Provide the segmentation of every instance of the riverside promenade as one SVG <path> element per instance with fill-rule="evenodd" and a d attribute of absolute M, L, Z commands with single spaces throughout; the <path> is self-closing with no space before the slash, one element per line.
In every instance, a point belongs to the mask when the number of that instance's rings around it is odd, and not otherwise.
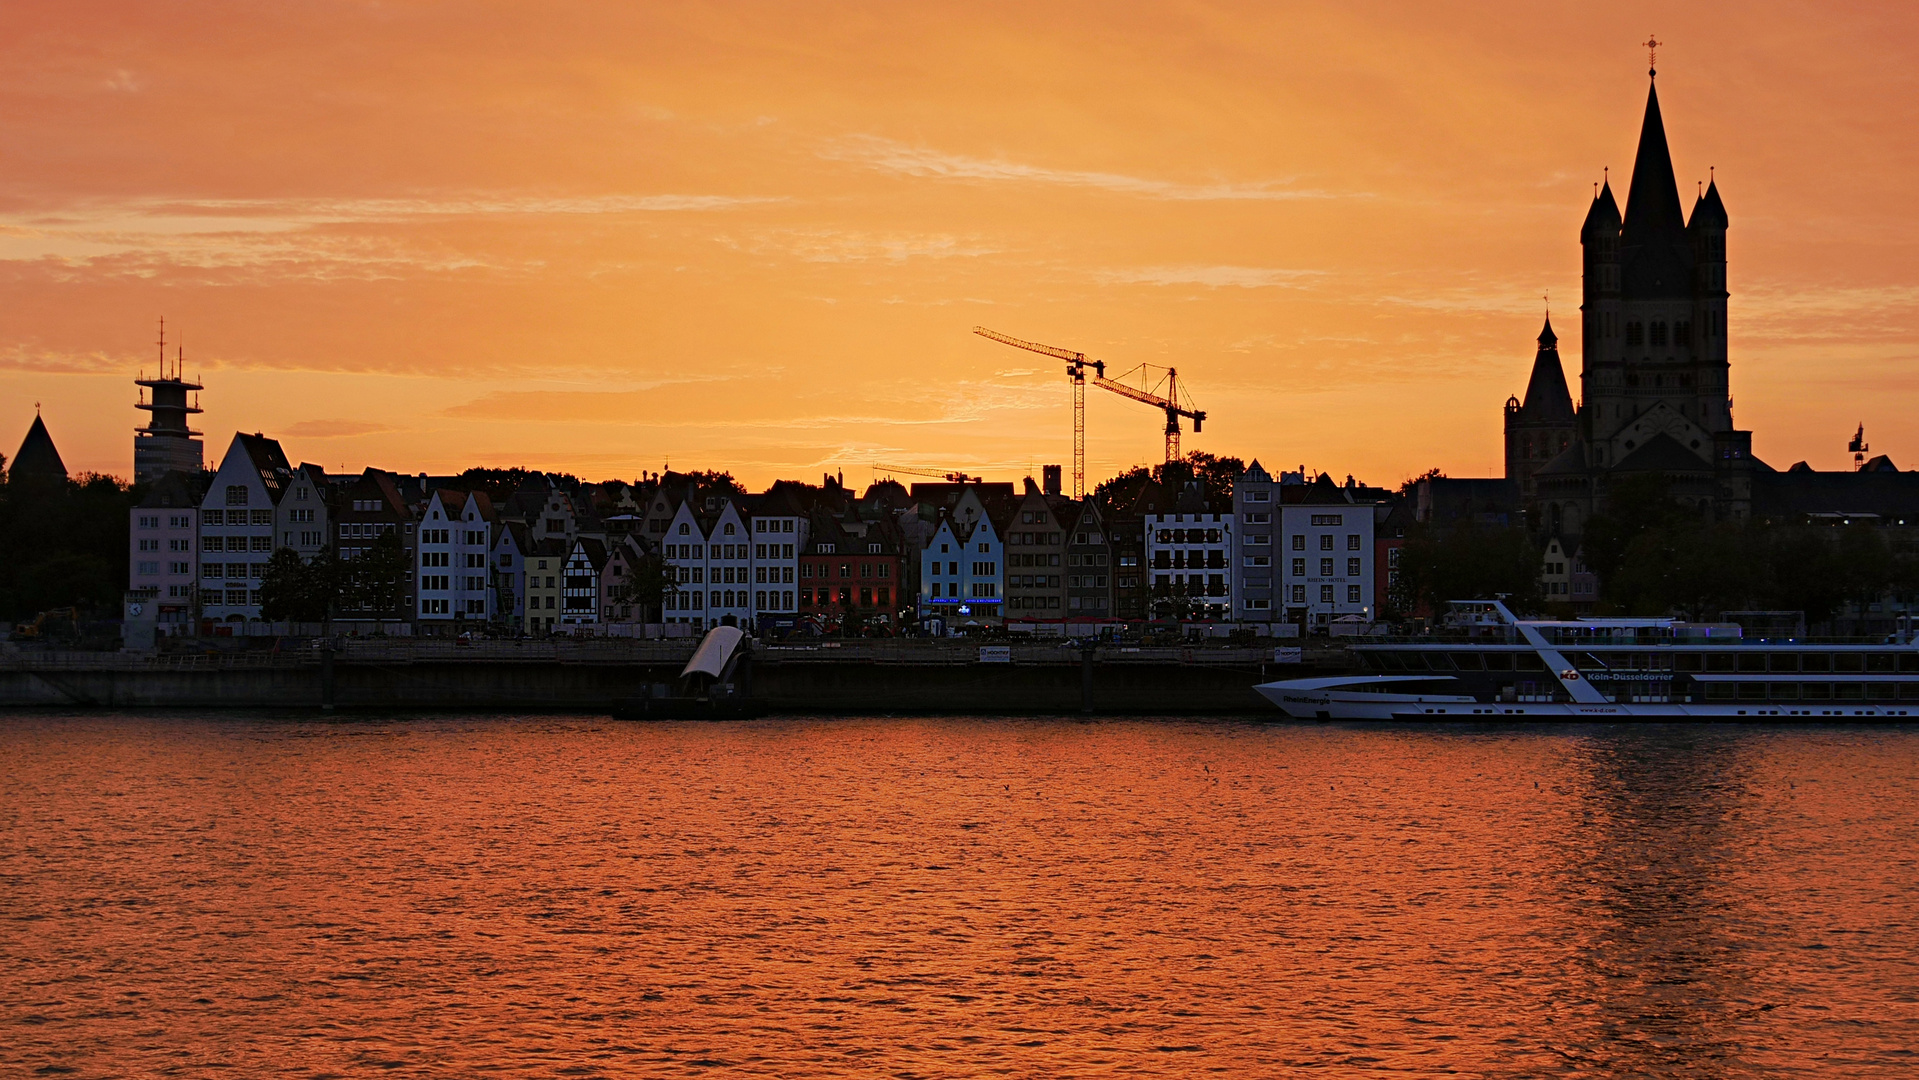
<path fill-rule="evenodd" d="M 696 643 L 618 639 L 485 641 L 463 646 L 447 641 L 341 639 L 331 648 L 308 646 L 280 651 L 135 653 L 10 651 L 0 654 L 0 707 L 27 707 L 545 710 L 620 713 L 663 701 L 725 699 L 735 710 L 789 713 L 935 713 L 1161 715 L 1259 714 L 1268 710 L 1251 688 L 1268 679 L 1344 670 L 1349 656 L 1343 649 L 1308 649 L 1304 663 L 1277 664 L 1273 647 L 1102 645 L 1088 650 L 1056 643 L 985 646 L 970 641 L 864 640 L 752 645 L 721 686 L 691 687 L 679 678 Z"/>

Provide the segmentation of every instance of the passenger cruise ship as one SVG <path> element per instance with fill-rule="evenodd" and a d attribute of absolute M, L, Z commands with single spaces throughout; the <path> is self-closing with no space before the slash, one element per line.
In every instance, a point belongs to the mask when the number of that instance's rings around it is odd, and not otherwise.
<path fill-rule="evenodd" d="M 1919 652 L 1909 632 L 1882 644 L 1822 644 L 1744 639 L 1738 626 L 1649 619 L 1520 620 L 1498 601 L 1455 602 L 1453 627 L 1463 640 L 1355 645 L 1364 675 L 1286 680 L 1256 686 L 1257 691 L 1291 717 L 1347 720 L 1576 719 L 1919 718 Z"/>

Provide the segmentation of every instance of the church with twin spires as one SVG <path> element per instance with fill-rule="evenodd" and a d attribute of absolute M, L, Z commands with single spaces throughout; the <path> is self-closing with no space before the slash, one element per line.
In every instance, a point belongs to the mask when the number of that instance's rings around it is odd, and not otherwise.
<path fill-rule="evenodd" d="M 1683 211 L 1654 83 L 1648 97 L 1623 215 L 1608 180 L 1596 192 L 1580 231 L 1583 260 L 1580 404 L 1574 407 L 1549 316 L 1542 333 L 1524 399 L 1509 398 L 1504 409 L 1506 478 L 1515 483 L 1528 519 L 1542 536 L 1578 537 L 1612 482 L 1636 474 L 1660 474 L 1674 497 L 1721 520 L 1743 520 L 1751 514 L 1753 471 L 1772 471 L 1751 456 L 1751 433 L 1735 428 L 1728 378 L 1726 212 L 1715 183 L 1701 189 L 1689 214 Z"/>

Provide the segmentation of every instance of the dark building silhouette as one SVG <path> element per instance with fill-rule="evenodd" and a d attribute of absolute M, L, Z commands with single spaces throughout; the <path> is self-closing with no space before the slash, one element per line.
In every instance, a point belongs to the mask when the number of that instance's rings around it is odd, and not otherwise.
<path fill-rule="evenodd" d="M 1506 476 L 1517 484 L 1531 525 L 1544 535 L 1577 537 L 1613 482 L 1627 475 L 1659 473 L 1675 497 L 1720 519 L 1740 520 L 1751 513 L 1752 472 L 1767 469 L 1751 457 L 1751 433 L 1735 429 L 1728 383 L 1726 237 L 1728 218 L 1715 182 L 1700 193 L 1689 216 L 1682 209 L 1655 84 L 1648 94 L 1624 215 L 1620 213 L 1608 181 L 1596 192 L 1580 231 L 1583 258 L 1581 404 L 1574 408 L 1550 323 L 1543 330 L 1524 402 L 1510 397 L 1505 407 Z"/>
<path fill-rule="evenodd" d="M 34 483 L 64 484 L 69 474 L 40 415 L 37 413 L 11 464 L 7 475 L 12 484 Z"/>
<path fill-rule="evenodd" d="M 187 394 L 204 389 L 201 385 L 183 378 L 183 349 L 178 353 L 170 370 L 164 354 L 165 334 L 162 320 L 160 344 L 160 369 L 153 379 L 142 375 L 135 384 L 152 393 L 149 401 L 144 394 L 135 407 L 151 413 L 149 425 L 137 429 L 134 450 L 134 482 L 158 480 L 172 469 L 193 475 L 204 468 L 203 442 L 197 437 L 202 433 L 189 427 L 187 416 L 203 411 L 190 401 Z"/>

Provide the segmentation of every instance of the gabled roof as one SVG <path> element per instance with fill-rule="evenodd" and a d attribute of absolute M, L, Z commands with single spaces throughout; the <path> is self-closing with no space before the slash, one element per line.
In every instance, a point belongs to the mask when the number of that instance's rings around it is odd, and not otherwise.
<path fill-rule="evenodd" d="M 1683 446 L 1666 433 L 1662 431 L 1631 452 L 1614 467 L 1613 472 L 1711 472 L 1711 464 Z"/>
<path fill-rule="evenodd" d="M 258 472 L 271 500 L 277 504 L 291 485 L 293 470 L 277 440 L 267 438 L 257 432 L 251 435 L 237 432 L 234 440 Z"/>
<path fill-rule="evenodd" d="M 1536 476 L 1584 475 L 1589 472 L 1587 449 L 1583 442 L 1576 440 L 1532 475 Z"/>
<path fill-rule="evenodd" d="M 479 520 L 489 522 L 494 521 L 496 516 L 489 496 L 483 491 L 468 492 L 452 489 L 440 488 L 433 493 L 452 520 L 463 520 L 470 503 Z"/>
<path fill-rule="evenodd" d="M 582 554 L 596 572 L 604 568 L 608 557 L 605 544 L 598 539 L 583 536 L 576 539 L 572 550 L 568 555 L 569 560 L 573 554 Z"/>
<path fill-rule="evenodd" d="M 1243 482 L 1250 483 L 1272 483 L 1272 477 L 1263 468 L 1259 461 L 1256 457 L 1242 474 L 1239 479 Z"/>
<path fill-rule="evenodd" d="M 502 527 L 499 535 L 493 544 L 496 549 L 510 544 L 522 556 L 531 552 L 532 548 L 529 529 L 524 522 L 516 520 L 506 520 L 501 523 Z"/>
<path fill-rule="evenodd" d="M 9 468 L 9 477 L 15 481 L 31 477 L 65 480 L 69 474 L 40 416 L 36 413 L 32 423 Z"/>
<path fill-rule="evenodd" d="M 1335 483 L 1329 474 L 1322 473 L 1311 484 L 1307 485 L 1304 494 L 1296 500 L 1287 500 L 1296 505 L 1318 505 L 1351 504 L 1353 500 L 1349 491 Z"/>

